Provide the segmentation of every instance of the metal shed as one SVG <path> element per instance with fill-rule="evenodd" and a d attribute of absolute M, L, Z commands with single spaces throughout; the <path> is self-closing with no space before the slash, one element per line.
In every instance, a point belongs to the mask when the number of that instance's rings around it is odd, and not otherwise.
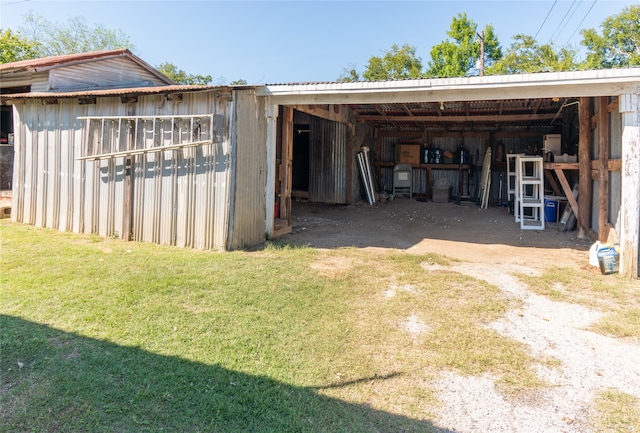
<path fill-rule="evenodd" d="M 580 236 L 604 240 L 613 227 L 620 236 L 622 274 L 637 277 L 640 266 L 640 122 L 639 118 L 640 72 L 639 68 L 498 76 L 349 83 L 310 83 L 249 86 L 178 86 L 125 50 L 1 65 L 3 106 L 13 105 L 15 152 L 12 220 L 39 226 L 195 248 L 235 249 L 260 243 L 265 239 L 291 231 L 292 200 L 304 195 L 307 200 L 336 204 L 359 202 L 363 196 L 355 156 L 364 145 L 372 151 L 374 165 L 384 183 L 385 171 L 394 165 L 394 149 L 400 142 L 451 147 L 462 143 L 479 153 L 499 142 L 513 150 L 537 145 L 545 133 L 560 132 L 577 140 L 562 146 L 575 153 L 579 162 L 549 166 L 550 171 L 573 169 L 581 194 L 572 203 Z M 304 136 L 307 184 L 297 185 L 298 136 Z M 413 173 L 433 169 L 417 161 Z M 429 185 L 414 179 L 413 189 L 420 191 Z M 120 81 L 112 71 L 129 70 Z"/>
<path fill-rule="evenodd" d="M 3 65 L 0 70 L 12 84 L 23 90 L 43 81 L 41 68 L 67 78 L 65 84 L 55 80 L 65 91 L 51 89 L 3 95 L 3 102 L 13 105 L 14 145 L 12 216 L 13 221 L 54 229 L 202 249 L 236 249 L 262 242 L 265 236 L 266 130 L 264 99 L 255 97 L 253 88 L 202 87 L 174 85 L 167 79 L 149 83 L 148 79 L 159 74 L 124 50 L 110 54 L 83 55 Z M 99 80 L 101 67 L 106 77 L 115 68 L 114 61 L 121 62 L 123 81 Z M 140 84 L 139 78 L 150 87 L 125 87 L 121 85 Z M 135 64 L 137 73 L 129 70 Z"/>

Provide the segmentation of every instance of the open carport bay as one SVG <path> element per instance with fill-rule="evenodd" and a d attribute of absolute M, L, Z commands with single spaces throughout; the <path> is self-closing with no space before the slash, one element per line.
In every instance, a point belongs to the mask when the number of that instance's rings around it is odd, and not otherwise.
<path fill-rule="evenodd" d="M 506 207 L 491 207 L 485 210 L 473 202 L 449 203 L 423 202 L 401 198 L 371 205 L 362 203 L 351 205 L 331 205 L 298 201 L 293 203 L 292 223 L 293 233 L 281 237 L 280 241 L 320 248 L 338 248 L 347 247 L 400 249 L 412 253 L 436 253 L 465 262 L 525 265 L 534 267 L 569 266 L 588 267 L 590 240 L 577 238 L 577 231 L 560 232 L 555 223 L 548 223 L 546 230 L 522 230 Z"/>

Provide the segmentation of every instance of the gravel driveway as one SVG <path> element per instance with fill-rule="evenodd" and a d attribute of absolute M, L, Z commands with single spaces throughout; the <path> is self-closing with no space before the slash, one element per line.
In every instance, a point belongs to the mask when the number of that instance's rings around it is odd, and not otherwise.
<path fill-rule="evenodd" d="M 511 215 L 503 208 L 480 209 L 472 203 L 462 205 L 422 203 L 411 200 L 395 200 L 387 204 L 338 206 L 298 203 L 293 208 L 293 233 L 284 237 L 287 242 L 304 243 L 317 248 L 336 248 L 346 246 L 366 248 L 393 248 L 415 253 L 436 252 L 461 261 L 446 269 L 481 279 L 500 288 L 506 295 L 522 301 L 522 308 L 508 312 L 506 316 L 488 326 L 493 329 L 528 346 L 533 356 L 539 359 L 555 359 L 560 365 L 552 368 L 540 366 L 537 373 L 549 386 L 524 398 L 511 398 L 499 392 L 492 377 L 471 377 L 446 372 L 436 384 L 443 407 L 434 423 L 444 432 L 469 433 L 475 432 L 524 433 L 589 433 L 594 397 L 598 392 L 613 389 L 640 398 L 640 343 L 625 342 L 588 331 L 589 326 L 599 319 L 601 313 L 579 305 L 557 302 L 535 294 L 511 273 L 538 274 L 548 266 L 588 266 L 588 251 L 591 241 L 576 238 L 576 232 L 560 232 L 551 224 L 543 231 L 521 231 Z M 424 265 L 426 272 L 437 270 L 437 266 Z"/>

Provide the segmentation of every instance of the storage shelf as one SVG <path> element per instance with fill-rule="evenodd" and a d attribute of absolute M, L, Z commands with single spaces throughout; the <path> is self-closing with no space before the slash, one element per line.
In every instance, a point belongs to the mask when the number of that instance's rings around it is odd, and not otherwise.
<path fill-rule="evenodd" d="M 507 155 L 515 159 L 515 177 L 516 187 L 515 195 L 516 211 L 514 212 L 516 222 L 520 222 L 521 230 L 536 229 L 544 230 L 545 226 L 544 211 L 544 194 L 543 167 L 543 157 L 538 157 L 515 155 Z"/>

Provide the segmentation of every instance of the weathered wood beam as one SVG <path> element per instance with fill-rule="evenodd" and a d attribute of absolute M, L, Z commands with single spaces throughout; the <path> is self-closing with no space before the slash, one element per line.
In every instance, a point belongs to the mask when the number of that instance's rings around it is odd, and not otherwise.
<path fill-rule="evenodd" d="M 362 121 L 399 122 L 404 121 L 433 122 L 517 122 L 521 122 L 541 120 L 550 120 L 554 118 L 555 114 L 529 114 L 525 115 L 485 115 L 453 116 L 415 116 L 411 117 L 403 116 L 390 116 L 362 115 L 358 116 L 358 120 Z"/>
<path fill-rule="evenodd" d="M 286 219 L 289 226 L 291 225 L 291 205 L 292 183 L 292 169 L 293 147 L 293 130 L 294 126 L 293 119 L 293 108 L 284 106 L 282 108 L 282 148 L 280 174 L 282 182 L 281 186 L 280 209 L 280 218 Z"/>
<path fill-rule="evenodd" d="M 589 237 L 592 232 L 591 225 L 591 202 L 592 198 L 591 161 L 591 124 L 590 119 L 592 103 L 592 99 L 588 97 L 584 97 L 579 99 L 579 139 L 578 150 L 579 172 L 579 189 L 578 198 L 579 218 L 577 218 L 577 237 L 583 239 Z"/>
<path fill-rule="evenodd" d="M 609 114 L 607 110 L 608 101 L 608 97 L 604 96 L 599 98 L 598 129 L 599 170 L 598 183 L 598 237 L 601 242 L 606 242 L 609 232 L 609 177 L 608 162 L 610 151 L 610 141 L 609 137 L 610 133 Z"/>
<path fill-rule="evenodd" d="M 346 107 L 339 105 L 329 106 L 331 105 L 296 105 L 291 107 L 301 112 L 309 114 L 323 119 L 345 124 L 349 123 L 348 114 L 348 110 Z"/>
<path fill-rule="evenodd" d="M 542 103 L 542 99 L 538 99 L 534 101 L 536 102 L 535 103 L 533 111 L 534 114 L 538 114 L 537 113 Z"/>
<path fill-rule="evenodd" d="M 607 170 L 609 171 L 620 172 L 621 170 L 622 164 L 622 160 L 620 159 L 610 159 L 606 161 Z M 592 170 L 598 170 L 600 166 L 600 161 L 598 160 L 593 160 L 595 161 L 591 161 L 591 166 Z"/>
<path fill-rule="evenodd" d="M 403 109 L 407 114 L 408 116 L 413 117 L 414 115 L 411 111 L 407 105 L 408 104 L 401 104 L 401 105 Z"/>

